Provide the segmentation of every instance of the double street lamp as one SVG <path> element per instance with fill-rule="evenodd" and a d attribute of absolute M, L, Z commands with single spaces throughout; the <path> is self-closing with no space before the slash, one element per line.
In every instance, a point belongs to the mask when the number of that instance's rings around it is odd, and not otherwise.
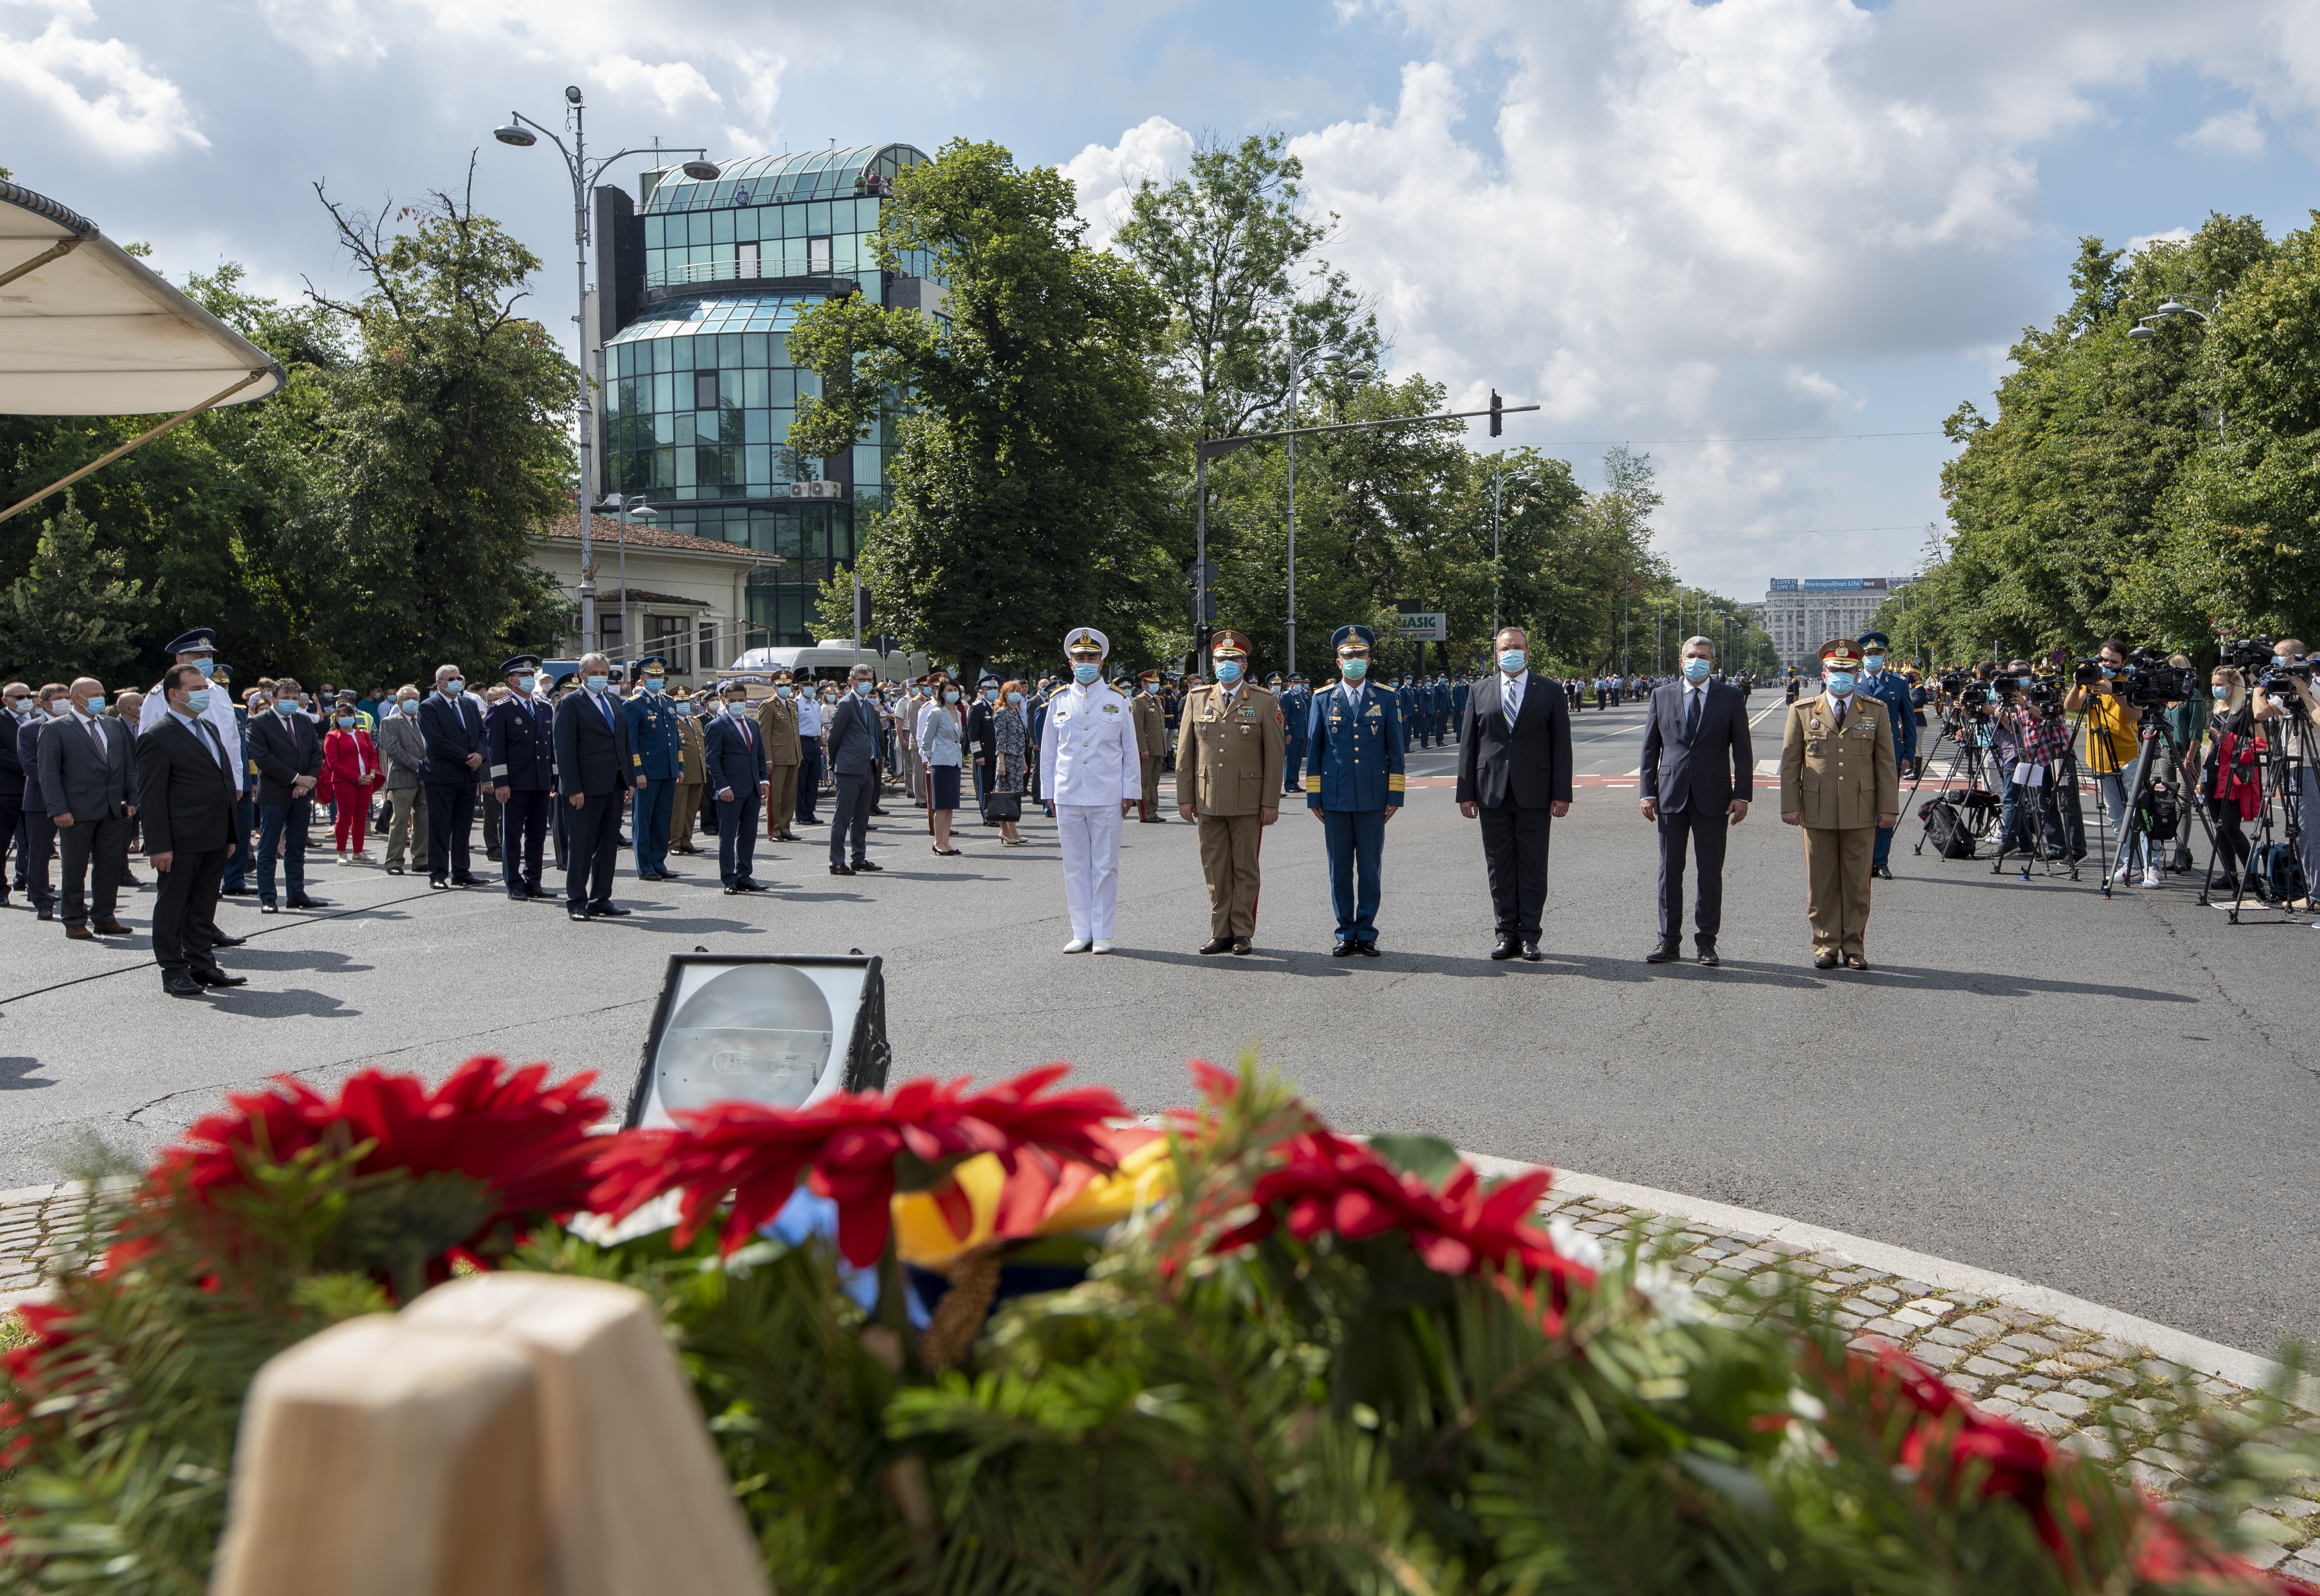
<path fill-rule="evenodd" d="M 1287 439 L 1287 458 L 1286 649 L 1289 676 L 1297 671 L 1296 630 L 1295 546 L 1296 438 Z M 1318 364 L 1333 367 L 1340 376 L 1357 383 L 1368 380 L 1373 374 L 1369 369 L 1352 364 L 1343 356 L 1319 360 L 1317 351 L 1291 357 L 1289 367 L 1287 413 L 1293 424 L 1298 415 L 1298 392 L 1300 379 Z"/>
<path fill-rule="evenodd" d="M 1491 477 L 1493 494 L 1493 574 L 1492 648 L 1496 648 L 1496 639 L 1500 629 L 1500 580 L 1502 489 L 1508 483 L 1527 486 L 1529 480 L 1518 470 L 1501 467 L 1493 471 Z"/>
<path fill-rule="evenodd" d="M 618 493 L 607 494 L 602 507 L 617 514 L 621 606 L 621 653 L 625 660 L 637 657 L 634 639 L 630 627 L 630 602 L 625 564 L 625 531 L 630 521 L 639 522 L 648 528 L 659 513 L 641 498 L 625 499 Z M 583 579 L 593 613 L 594 574 L 587 569 L 584 552 Z M 589 648 L 601 651 L 599 646 L 592 640 Z M 583 503 L 587 496 L 584 486 Z"/>
<path fill-rule="evenodd" d="M 715 179 L 720 168 L 705 159 L 705 150 L 624 149 L 591 165 L 585 152 L 585 97 L 577 85 L 564 89 L 571 146 L 543 124 L 512 110 L 509 122 L 494 130 L 494 140 L 514 148 L 531 148 L 543 135 L 563 153 L 571 180 L 575 210 L 576 295 L 575 315 L 582 381 L 577 409 L 579 427 L 579 484 L 577 500 L 580 539 L 580 587 L 582 650 L 599 650 L 593 573 L 592 519 L 594 411 L 585 358 L 586 336 L 587 253 L 591 233 L 587 196 L 608 168 L 628 155 L 674 153 L 692 155 L 681 167 L 686 176 L 699 182 Z"/>

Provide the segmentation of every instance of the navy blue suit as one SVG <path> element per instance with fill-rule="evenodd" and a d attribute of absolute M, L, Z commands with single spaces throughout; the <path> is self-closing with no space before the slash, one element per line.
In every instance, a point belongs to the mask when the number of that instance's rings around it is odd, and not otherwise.
<path fill-rule="evenodd" d="M 604 694 L 582 691 L 560 700 L 555 707 L 554 748 L 567 843 L 567 910 L 578 910 L 608 904 L 616 863 L 623 795 L 640 770 L 630 744 L 628 721 L 618 702 Z M 574 796 L 584 800 L 577 810 L 569 805 Z"/>
<path fill-rule="evenodd" d="M 502 857 L 503 884 L 512 894 L 541 895 L 544 841 L 555 799 L 556 774 L 552 706 L 541 699 L 512 694 L 490 708 L 485 718 L 485 773 L 492 788 L 508 790 L 502 805 Z"/>
<path fill-rule="evenodd" d="M 1754 762 L 1744 694 L 1731 685 L 1709 683 L 1701 689 L 1696 722 L 1691 714 L 1688 685 L 1681 681 L 1658 686 L 1651 694 L 1638 780 L 1639 798 L 1656 801 L 1660 857 L 1658 929 L 1663 946 L 1680 941 L 1687 841 L 1699 870 L 1693 915 L 1696 942 L 1704 948 L 1713 945 L 1720 929 L 1722 874 L 1729 828 L 1728 808 L 1733 801 L 1752 802 Z"/>
<path fill-rule="evenodd" d="M 755 884 L 753 875 L 755 844 L 762 787 L 767 781 L 766 752 L 760 730 L 750 715 L 730 713 L 711 719 L 704 730 L 704 756 L 708 789 L 717 803 L 720 882 L 728 887 Z"/>
<path fill-rule="evenodd" d="M 473 883 L 469 836 L 481 771 L 467 765 L 467 757 L 484 753 L 485 736 L 482 716 L 467 698 L 447 699 L 439 689 L 422 698 L 418 713 L 425 756 L 421 775 L 428 794 L 428 872 L 431 883 L 439 884 L 449 879 L 465 885 Z"/>
<path fill-rule="evenodd" d="M 1320 812 L 1325 823 L 1337 942 L 1375 942 L 1375 916 L 1382 894 L 1382 845 L 1387 809 L 1401 807 L 1405 798 L 1404 748 L 1397 694 L 1366 686 L 1350 707 L 1340 685 L 1317 692 L 1308 719 L 1308 745 L 1315 778 L 1307 784 L 1308 808 Z"/>
<path fill-rule="evenodd" d="M 1298 793 L 1302 791 L 1301 775 L 1307 743 L 1308 723 L 1312 700 L 1311 691 L 1300 685 L 1289 688 L 1281 697 L 1280 705 L 1283 716 L 1284 743 L 1283 755 L 1284 793 Z"/>

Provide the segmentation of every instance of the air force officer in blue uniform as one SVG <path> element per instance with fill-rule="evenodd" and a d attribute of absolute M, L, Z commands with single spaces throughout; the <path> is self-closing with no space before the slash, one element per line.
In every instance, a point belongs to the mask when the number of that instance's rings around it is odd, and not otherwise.
<path fill-rule="evenodd" d="M 1885 669 L 1890 639 L 1884 633 L 1871 631 L 1855 639 L 1863 656 L 1857 691 L 1884 703 L 1892 730 L 1898 769 L 1906 775 L 1917 754 L 1917 730 L 1915 707 L 1908 681 L 1898 672 Z M 1881 827 L 1877 831 L 1872 861 L 1872 875 L 1893 880 L 1889 862 L 1895 827 Z"/>
<path fill-rule="evenodd" d="M 1333 905 L 1337 920 L 1334 957 L 1379 957 L 1375 917 L 1381 895 L 1382 842 L 1384 827 L 1403 804 L 1405 785 L 1402 721 L 1397 694 L 1364 685 L 1374 638 L 1370 627 L 1353 625 L 1339 628 L 1331 639 L 1340 667 L 1340 682 L 1315 696 L 1310 712 L 1307 740 L 1314 777 L 1306 786 L 1309 812 L 1325 825 Z"/>
<path fill-rule="evenodd" d="M 503 883 L 510 899 L 521 902 L 550 897 L 541 880 L 544 842 L 556 790 L 553 708 L 545 695 L 536 691 L 541 660 L 528 654 L 507 660 L 502 667 L 510 689 L 509 696 L 488 709 L 484 721 L 486 777 L 502 811 L 502 855 Z"/>
<path fill-rule="evenodd" d="M 639 661 L 645 690 L 623 705 L 634 767 L 647 778 L 632 804 L 630 822 L 634 857 L 639 880 L 676 880 L 666 866 L 675 789 L 682 774 L 682 742 L 677 716 L 666 694 L 666 661 L 657 655 Z"/>

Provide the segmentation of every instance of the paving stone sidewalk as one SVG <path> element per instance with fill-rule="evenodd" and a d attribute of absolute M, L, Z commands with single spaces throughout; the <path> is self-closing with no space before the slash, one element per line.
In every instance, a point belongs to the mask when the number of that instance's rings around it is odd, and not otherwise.
<path fill-rule="evenodd" d="M 2163 1420 L 2179 1410 L 2180 1383 L 2189 1376 L 2213 1410 L 2239 1410 L 2260 1394 L 2211 1375 L 2195 1375 L 2140 1348 L 2012 1306 L 1872 1269 L 1837 1251 L 1808 1251 L 1790 1242 L 1680 1220 L 1590 1196 L 1550 1192 L 1540 1212 L 1610 1242 L 1639 1220 L 1710 1305 L 1746 1282 L 1769 1290 L 1783 1271 L 1834 1298 L 1835 1315 L 1864 1347 L 1872 1337 L 1900 1347 L 1988 1412 L 2008 1415 L 2094 1458 L 2114 1461 L 2112 1443 L 2096 1419 L 2098 1408 L 2108 1406 L 2116 1418 L 2143 1415 L 2143 1445 L 2125 1461 L 2127 1477 L 2163 1498 L 2189 1488 L 2197 1461 L 2161 1449 Z M 2244 1553 L 2258 1564 L 2320 1582 L 2320 1478 L 2291 1481 L 2249 1528 L 2276 1542 Z M 2320 1416 L 2306 1416 L 2297 1428 L 2320 1435 Z"/>

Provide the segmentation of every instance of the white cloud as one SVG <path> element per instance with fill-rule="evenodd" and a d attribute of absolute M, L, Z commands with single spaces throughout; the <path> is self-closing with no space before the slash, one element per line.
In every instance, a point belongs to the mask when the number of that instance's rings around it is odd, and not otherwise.
<path fill-rule="evenodd" d="M 2193 230 L 2185 224 L 2152 233 L 2139 235 L 2130 239 L 2125 248 L 2129 257 L 2139 254 L 2151 244 L 2158 242 L 2180 243 L 2187 241 L 2194 236 Z"/>
<path fill-rule="evenodd" d="M 2254 158 L 2265 153 L 2266 138 L 2253 108 L 2244 107 L 2217 114 L 2176 141 L 2182 147 Z"/>
<path fill-rule="evenodd" d="M 15 37 L 0 31 L 0 82 L 45 111 L 67 134 L 113 161 L 127 164 L 151 159 L 184 144 L 205 150 L 209 142 L 196 125 L 177 84 L 147 69 L 138 51 L 116 38 L 90 39 L 75 32 L 74 22 L 95 20 L 86 5 L 56 5 L 46 29 L 34 37 Z"/>
<path fill-rule="evenodd" d="M 689 62 L 681 60 L 648 65 L 626 55 L 601 57 L 594 65 L 594 78 L 616 101 L 654 101 L 664 114 L 675 118 L 693 108 L 707 112 L 722 112 L 725 101 L 701 71 Z"/>
<path fill-rule="evenodd" d="M 1090 222 L 1089 241 L 1101 247 L 1127 219 L 1128 203 L 1139 184 L 1147 179 L 1163 183 L 1188 170 L 1195 145 L 1192 134 L 1157 114 L 1127 131 L 1117 146 L 1090 144 L 1059 168 L 1074 185 L 1078 213 Z"/>

